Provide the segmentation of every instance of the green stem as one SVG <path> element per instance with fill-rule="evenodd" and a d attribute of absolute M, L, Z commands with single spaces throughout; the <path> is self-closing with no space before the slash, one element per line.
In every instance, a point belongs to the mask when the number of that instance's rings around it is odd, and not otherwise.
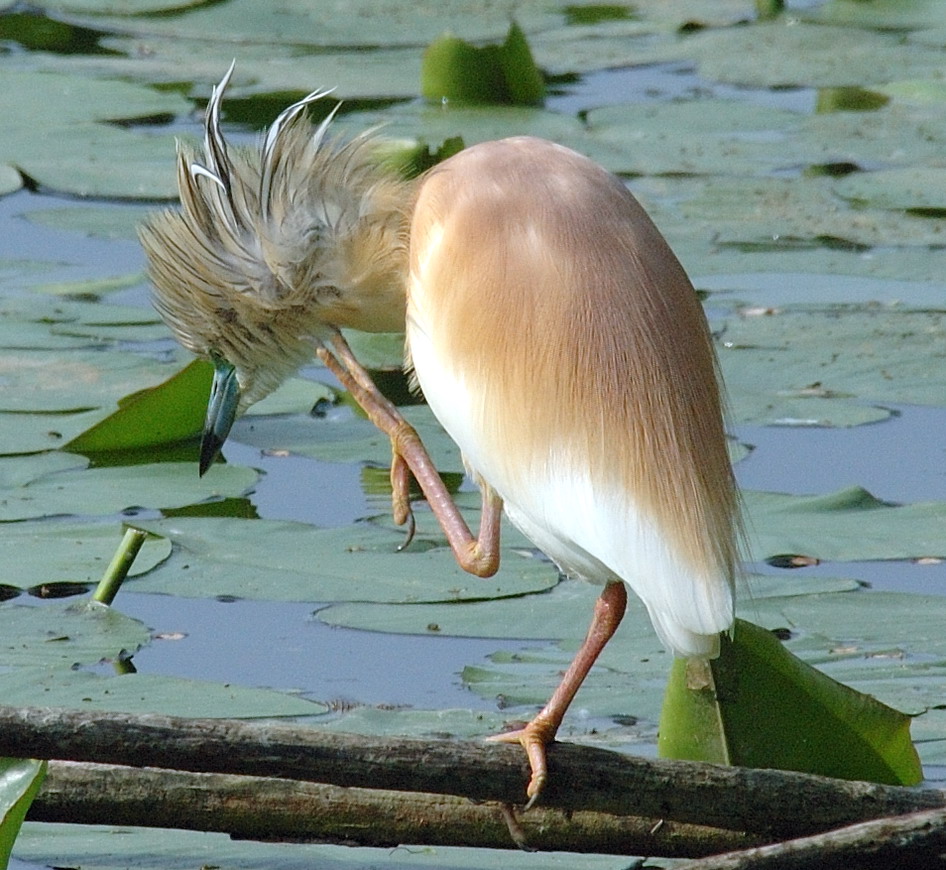
<path fill-rule="evenodd" d="M 128 527 L 125 531 L 123 538 L 101 580 L 92 596 L 92 600 L 107 605 L 111 605 L 130 569 L 148 533 L 141 530 Z"/>

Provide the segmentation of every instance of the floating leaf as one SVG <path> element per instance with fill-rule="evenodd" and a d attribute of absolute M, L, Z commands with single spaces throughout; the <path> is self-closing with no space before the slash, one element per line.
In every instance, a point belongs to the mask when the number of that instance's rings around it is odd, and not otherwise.
<path fill-rule="evenodd" d="M 531 105 L 541 103 L 544 96 L 544 83 L 541 73 L 535 65 L 525 34 L 517 24 L 510 25 L 505 42 L 500 45 L 477 46 L 450 34 L 439 37 L 425 50 L 421 78 L 421 90 L 426 99 L 436 102 L 442 100 L 457 100 L 463 102 Z"/>
<path fill-rule="evenodd" d="M 783 553 L 794 553 L 831 561 L 842 561 L 913 558 L 923 556 L 946 556 L 946 502 L 894 505 L 882 502 L 860 487 L 853 487 L 825 495 L 803 496 L 747 491 L 744 495 L 749 519 L 748 524 L 752 558 L 758 561 Z"/>
<path fill-rule="evenodd" d="M 326 712 L 326 705 L 291 694 L 265 689 L 135 672 L 110 676 L 101 676 L 87 671 L 56 668 L 21 667 L 0 675 L 0 688 L 7 703 L 14 706 L 44 705 L 77 709 L 137 713 L 155 713 L 174 716 L 224 718 L 260 718 L 316 716 Z"/>
<path fill-rule="evenodd" d="M 910 718 L 866 695 L 838 683 L 789 653 L 772 633 L 740 619 L 731 639 L 723 637 L 721 658 L 711 663 L 678 659 L 674 661 L 661 717 L 658 746 L 662 757 L 807 772 L 827 776 L 902 785 L 915 785 L 923 779 L 917 754 L 910 739 Z"/>
<path fill-rule="evenodd" d="M 47 771 L 47 761 L 5 758 L 0 758 L 0 866 L 6 870 L 13 846 L 30 805 L 38 792 Z"/>
<path fill-rule="evenodd" d="M 109 451 L 129 450 L 183 441 L 194 437 L 202 431 L 213 371 L 212 364 L 203 360 L 194 360 L 182 370 L 161 384 L 132 394 L 119 400 L 119 410 L 63 445 L 67 450 L 87 454 Z"/>
<path fill-rule="evenodd" d="M 236 466 L 216 465 L 201 479 L 192 463 L 169 462 L 122 467 L 74 468 L 40 474 L 8 491 L 0 503 L 0 521 L 19 520 L 59 515 L 83 515 L 87 516 L 116 514 L 127 509 L 147 507 L 153 509 L 180 507 L 213 498 L 242 495 L 253 485 L 258 475 L 254 470 Z"/>
<path fill-rule="evenodd" d="M 134 525 L 169 538 L 175 546 L 175 556 L 161 568 L 136 581 L 129 589 L 187 596 L 234 595 L 245 598 L 323 602 L 346 600 L 401 602 L 478 600 L 520 595 L 549 588 L 557 582 L 557 571 L 550 565 L 505 549 L 502 571 L 487 579 L 474 577 L 459 569 L 451 552 L 439 539 L 430 539 L 420 530 L 409 547 L 399 552 L 405 532 L 366 523 L 333 529 L 317 529 L 302 523 L 259 520 L 176 518 Z"/>
<path fill-rule="evenodd" d="M 150 632 L 142 623 L 104 605 L 92 601 L 68 605 L 51 603 L 42 606 L 6 605 L 0 609 L 0 666 L 13 669 L 8 676 L 23 667 L 53 667 L 67 670 L 77 663 L 94 664 L 103 659 L 117 659 L 122 651 L 132 653 L 150 641 Z M 24 703 L 41 704 L 41 695 L 34 690 L 33 701 Z"/>
<path fill-rule="evenodd" d="M 95 582 L 100 578 L 121 538 L 121 527 L 117 524 L 24 522 L 0 524 L 0 563 L 16 566 L 16 582 L 23 588 L 42 584 L 65 581 L 78 582 Z M 136 576 L 146 573 L 169 557 L 171 550 L 170 542 L 161 538 L 148 538 L 137 556 L 129 576 Z"/>

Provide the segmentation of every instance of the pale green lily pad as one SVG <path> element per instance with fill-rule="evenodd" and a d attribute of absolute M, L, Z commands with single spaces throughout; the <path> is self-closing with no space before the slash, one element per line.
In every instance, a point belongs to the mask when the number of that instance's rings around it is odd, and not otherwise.
<path fill-rule="evenodd" d="M 910 103 L 894 100 L 883 108 L 870 112 L 838 112 L 811 116 L 803 120 L 797 133 L 798 144 L 809 156 L 809 162 L 815 164 L 846 163 L 865 168 L 907 166 L 923 163 L 935 164 L 942 154 L 946 137 L 946 122 L 938 105 L 930 103 Z"/>
<path fill-rule="evenodd" d="M 102 40 L 102 47 L 114 51 L 114 55 L 68 55 L 33 53 L 30 57 L 31 65 L 42 70 L 109 79 L 128 77 L 138 81 L 181 88 L 183 79 L 188 96 L 205 100 L 236 56 L 238 62 L 226 100 L 285 94 L 281 107 L 317 88 L 332 88 L 332 98 L 345 100 L 412 99 L 417 95 L 421 61 L 419 48 L 374 48 L 369 51 L 325 51 L 302 53 L 296 43 L 241 43 L 237 52 L 233 43 L 226 40 L 212 41 L 205 38 L 148 36 L 146 56 L 140 53 L 141 39 L 135 36 L 112 36 Z"/>
<path fill-rule="evenodd" d="M 94 664 L 104 659 L 116 659 L 121 652 L 132 653 L 150 641 L 150 633 L 144 624 L 105 605 L 87 601 L 68 605 L 53 603 L 42 606 L 9 605 L 0 606 L 0 667 L 15 669 L 0 676 L 5 679 L 20 673 L 23 667 L 60 669 L 66 672 L 75 664 Z M 32 700 L 21 703 L 37 705 L 45 703 L 34 687 Z"/>
<path fill-rule="evenodd" d="M 498 601 L 451 603 L 413 603 L 408 606 L 392 607 L 364 602 L 339 603 L 318 612 L 318 619 L 328 624 L 364 630 L 409 634 L 501 638 L 527 640 L 566 640 L 576 643 L 584 638 L 601 586 L 577 580 L 565 580 L 543 594 Z M 775 598 L 781 601 L 792 597 L 845 591 L 860 588 L 856 581 L 833 578 L 797 578 L 790 576 L 753 577 L 747 588 L 741 585 L 739 592 L 745 594 L 747 612 L 751 614 L 754 602 Z M 659 653 L 661 648 L 643 606 L 636 596 L 629 595 L 627 615 L 619 632 L 626 642 L 641 646 L 633 655 L 643 659 L 650 655 Z"/>
<path fill-rule="evenodd" d="M 286 451 L 327 461 L 366 462 L 389 467 L 391 460 L 391 446 L 389 438 L 366 419 L 345 408 L 337 408 L 322 417 L 294 417 L 286 419 L 266 419 L 238 421 L 234 428 L 232 437 L 239 442 L 264 449 Z M 435 465 L 440 472 L 463 472 L 463 464 L 459 450 L 442 428 L 426 404 L 399 408 L 403 416 L 417 430 Z"/>
<path fill-rule="evenodd" d="M 250 0 L 231 0 L 224 4 L 204 4 L 176 15 L 150 16 L 111 16 L 106 14 L 74 19 L 88 26 L 138 37 L 196 38 L 227 43 L 304 46 L 422 46 L 446 30 L 453 30 L 472 40 L 498 39 L 504 36 L 509 24 L 509 10 L 464 0 L 447 0 L 430 9 L 405 0 L 388 0 L 380 5 L 376 0 L 352 0 L 341 15 L 336 7 L 313 4 L 307 0 L 285 0 L 275 15 L 268 5 Z M 556 6 L 544 0 L 524 0 L 515 9 L 516 20 L 527 30 L 558 25 L 562 19 Z"/>
<path fill-rule="evenodd" d="M 4 125 L 0 133 L 0 160 L 20 170 L 45 187 L 84 196 L 92 195 L 131 198 L 171 197 L 175 189 L 173 165 L 174 143 L 169 134 L 145 136 L 103 122 L 116 120 L 186 114 L 192 106 L 175 93 L 162 93 L 128 82 L 85 79 L 66 74 L 26 72 L 0 68 L 0 88 L 8 97 Z M 41 118 L 36 115 L 36 105 L 43 105 Z"/>
<path fill-rule="evenodd" d="M 521 851 L 439 847 L 405 848 L 353 848 L 345 846 L 237 841 L 224 834 L 177 830 L 171 835 L 166 831 L 154 829 L 81 825 L 66 825 L 26 822 L 13 852 L 15 857 L 45 866 L 80 866 L 102 870 L 186 870 L 196 867 L 225 867 L 229 870 L 313 870 L 376 870 L 380 867 L 391 867 L 400 870 L 627 870 L 627 857 L 546 852 L 530 853 Z"/>
<path fill-rule="evenodd" d="M 99 297 L 108 294 L 130 289 L 146 282 L 146 276 L 142 271 L 128 274 L 86 280 L 43 283 L 37 283 L 31 288 L 37 292 L 57 296 Z M 124 194 L 101 192 L 103 196 Z"/>
<path fill-rule="evenodd" d="M 705 31 L 689 36 L 674 53 L 696 61 L 701 74 L 710 80 L 757 87 L 808 86 L 817 87 L 859 85 L 864 86 L 898 79 L 933 76 L 941 68 L 942 59 L 937 51 L 907 44 L 899 35 L 848 27 L 804 23 L 785 16 L 769 23 L 761 22 L 745 27 Z"/>
<path fill-rule="evenodd" d="M 71 413 L 41 412 L 24 412 L 14 413 L 0 412 L 0 456 L 33 453 L 57 449 L 107 415 L 103 408 L 90 411 Z"/>
<path fill-rule="evenodd" d="M 749 491 L 743 494 L 749 520 L 748 524 L 751 555 L 757 562 L 776 554 L 802 554 L 830 561 L 842 561 L 913 558 L 927 556 L 946 556 L 946 501 L 897 506 L 881 502 L 858 486 L 827 495 L 801 496 Z"/>
<path fill-rule="evenodd" d="M 40 349 L 87 348 L 107 342 L 147 342 L 166 337 L 168 332 L 155 312 L 145 308 L 86 301 L 52 300 L 46 297 L 32 294 L 0 300 L 0 347 L 12 349 Z M 135 283 L 140 283 L 142 276 L 138 275 Z"/>
<path fill-rule="evenodd" d="M 23 350 L 0 350 L 0 411 L 37 411 L 70 412 L 112 405 L 118 398 L 141 389 L 161 380 L 166 374 L 167 366 L 133 353 L 121 351 L 82 351 L 62 352 Z"/>
<path fill-rule="evenodd" d="M 438 145 L 448 138 L 461 136 L 467 146 L 480 142 L 520 135 L 536 136 L 568 144 L 585 142 L 587 138 L 579 119 L 537 108 L 519 107 L 478 107 L 454 105 L 434 106 L 414 102 L 394 106 L 383 112 L 356 112 L 341 116 L 337 122 L 338 129 L 348 135 L 357 135 L 367 129 L 382 125 L 381 132 L 386 137 L 407 140 L 418 139 L 432 145 Z"/>
<path fill-rule="evenodd" d="M 63 230 L 79 233 L 85 236 L 106 239 L 137 240 L 137 226 L 146 218 L 154 213 L 155 207 L 129 204 L 119 205 L 110 202 L 108 205 L 91 205 L 67 208 L 34 209 L 24 213 L 24 218 L 31 223 L 50 229 Z"/>
<path fill-rule="evenodd" d="M 135 713 L 155 713 L 173 716 L 223 718 L 260 718 L 314 716 L 326 712 L 325 705 L 288 694 L 264 689 L 170 677 L 156 674 L 134 673 L 104 677 L 85 671 L 75 671 L 59 668 L 21 667 L 0 675 L 0 689 L 7 703 L 13 705 L 40 705 L 90 710 Z"/>
<path fill-rule="evenodd" d="M 867 403 L 941 404 L 946 396 L 946 367 L 935 362 L 946 357 L 946 313 L 901 310 L 894 306 L 839 307 L 822 310 L 785 310 L 771 315 L 728 319 L 721 331 L 720 358 L 735 420 L 802 425 L 852 425 L 878 418 Z"/>
<path fill-rule="evenodd" d="M 176 462 L 119 467 L 69 469 L 40 475 L 5 492 L 0 505 L 0 521 L 20 520 L 59 515 L 108 515 L 134 508 L 174 508 L 193 504 L 213 498 L 242 496 L 257 479 L 257 471 L 237 466 L 217 465 L 201 479 L 191 463 Z"/>
<path fill-rule="evenodd" d="M 865 205 L 886 209 L 906 210 L 911 209 L 946 211 L 946 169 L 932 168 L 904 168 L 866 173 L 855 173 L 835 182 L 834 189 L 836 193 L 860 206 Z"/>
<path fill-rule="evenodd" d="M 405 736 L 434 739 L 470 739 L 499 732 L 503 726 L 503 717 L 499 713 L 466 709 L 424 710 L 405 709 L 401 710 L 383 709 L 375 707 L 355 707 L 338 717 L 317 723 L 320 729 L 328 731 L 377 736 Z"/>
<path fill-rule="evenodd" d="M 16 577 L 4 577 L 4 582 L 12 582 L 21 587 L 61 581 L 90 582 L 99 580 L 122 539 L 122 528 L 117 524 L 44 523 L 7 523 L 0 525 L 0 565 L 16 565 Z M 129 572 L 129 577 L 139 576 L 149 571 L 168 558 L 172 549 L 167 539 L 149 537 L 142 545 Z"/>
<path fill-rule="evenodd" d="M 942 23 L 942 8 L 937 0 L 872 0 L 868 4 L 857 0 L 832 0 L 805 10 L 803 14 L 808 19 L 868 29 L 897 31 L 937 26 Z"/>
<path fill-rule="evenodd" d="M 329 387 L 321 383 L 303 378 L 296 377 L 286 381 L 274 392 L 248 409 L 247 414 L 252 416 L 280 415 L 306 413 L 310 413 L 315 405 L 324 401 L 333 402 L 336 398 L 336 393 Z"/>
<path fill-rule="evenodd" d="M 802 116 L 792 112 L 728 100 L 705 99 L 701 100 L 616 105 L 590 111 L 587 116 L 589 134 L 585 142 L 575 140 L 574 146 L 601 162 L 613 171 L 628 174 L 731 174 L 768 172 L 799 161 L 791 144 L 791 130 L 798 127 Z"/>
<path fill-rule="evenodd" d="M 516 596 L 547 589 L 557 583 L 557 571 L 549 564 L 505 548 L 501 572 L 486 580 L 462 572 L 449 549 L 419 530 L 410 546 L 398 553 L 397 549 L 404 541 L 404 532 L 369 524 L 322 530 L 300 523 L 259 520 L 176 518 L 157 521 L 141 521 L 137 526 L 169 538 L 176 548 L 172 560 L 134 583 L 135 591 L 194 596 L 234 595 L 245 598 L 321 602 L 351 600 L 375 602 L 413 602 L 477 600 Z"/>
<path fill-rule="evenodd" d="M 939 245 L 946 239 L 946 220 L 893 213 L 879 208 L 850 209 L 832 191 L 830 183 L 821 178 L 740 178 L 736 179 L 715 179 L 696 188 L 699 192 L 681 205 L 681 212 L 689 219 L 702 221 L 713 227 L 716 242 L 748 247 L 753 245 L 770 247 L 799 245 L 809 248 L 821 245 L 854 246 Z"/>
<path fill-rule="evenodd" d="M 14 167 L 7 165 L 0 165 L 0 196 L 12 193 L 22 188 L 23 184 L 23 179 L 20 173 Z"/>

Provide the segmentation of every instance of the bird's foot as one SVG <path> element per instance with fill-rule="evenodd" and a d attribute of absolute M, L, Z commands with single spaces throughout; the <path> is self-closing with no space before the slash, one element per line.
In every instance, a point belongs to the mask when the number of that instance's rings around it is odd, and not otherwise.
<path fill-rule="evenodd" d="M 531 769 L 531 777 L 526 790 L 528 800 L 524 807 L 525 811 L 534 806 L 548 780 L 548 772 L 546 748 L 554 740 L 558 725 L 544 718 L 540 715 L 520 729 L 491 736 L 486 739 L 492 742 L 518 743 L 525 749 Z"/>
<path fill-rule="evenodd" d="M 407 525 L 405 539 L 402 544 L 398 546 L 398 551 L 404 550 L 411 542 L 414 536 L 416 527 L 414 515 L 411 507 L 410 492 L 411 471 L 404 457 L 396 452 L 396 446 L 392 443 L 393 453 L 390 474 L 390 478 L 392 490 L 392 513 L 395 524 L 399 526 Z"/>

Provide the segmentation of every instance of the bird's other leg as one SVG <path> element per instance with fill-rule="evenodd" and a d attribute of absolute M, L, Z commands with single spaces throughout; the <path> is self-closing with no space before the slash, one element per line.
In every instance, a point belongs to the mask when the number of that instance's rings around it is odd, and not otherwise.
<path fill-rule="evenodd" d="M 502 499 L 490 487 L 481 484 L 482 498 L 482 513 L 479 535 L 475 538 L 447 489 L 415 429 L 405 420 L 396 407 L 379 391 L 368 373 L 357 360 L 340 332 L 335 332 L 331 338 L 332 351 L 322 345 L 317 350 L 318 357 L 340 381 L 367 414 L 372 423 L 390 438 L 392 445 L 391 479 L 393 516 L 398 525 L 409 523 L 408 543 L 412 536 L 414 522 L 410 506 L 409 487 L 411 474 L 416 479 L 429 505 L 445 534 L 460 568 L 476 576 L 487 577 L 495 573 L 499 565 L 499 546 Z"/>
<path fill-rule="evenodd" d="M 546 746 L 552 742 L 574 697 L 597 658 L 618 627 L 626 611 L 627 593 L 624 581 L 608 582 L 597 601 L 591 623 L 586 637 L 556 690 L 544 708 L 522 729 L 493 736 L 487 739 L 499 742 L 519 742 L 527 752 L 531 770 L 531 778 L 527 788 L 528 801 L 525 808 L 529 809 L 537 800 L 548 778 Z"/>

